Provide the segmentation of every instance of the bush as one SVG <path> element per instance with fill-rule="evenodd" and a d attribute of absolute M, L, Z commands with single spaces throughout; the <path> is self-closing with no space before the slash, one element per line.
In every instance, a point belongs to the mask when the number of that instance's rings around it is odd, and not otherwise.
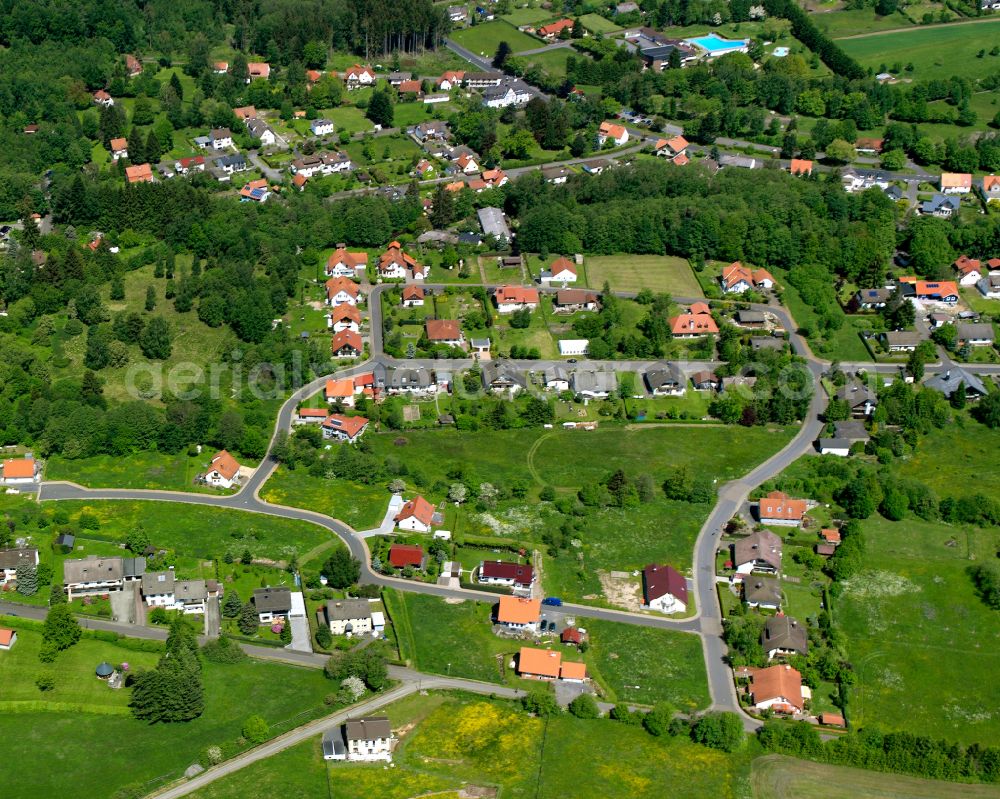
<path fill-rule="evenodd" d="M 246 654 L 238 644 L 230 639 L 225 637 L 221 637 L 217 639 L 209 641 L 201 647 L 201 653 L 206 660 L 218 663 L 235 663 L 240 662 L 246 659 Z"/>
<path fill-rule="evenodd" d="M 36 680 L 36 687 L 42 692 L 46 692 L 54 689 L 55 685 L 55 681 L 53 677 L 49 675 L 41 675 Z"/>
<path fill-rule="evenodd" d="M 558 715 L 562 712 L 553 694 L 545 689 L 534 689 L 522 699 L 522 705 L 527 712 L 532 713 L 540 717 L 546 717 Z"/>
<path fill-rule="evenodd" d="M 593 719 L 600 717 L 600 711 L 596 701 L 592 695 L 584 692 L 571 701 L 568 707 L 570 713 L 577 718 L 586 719 Z"/>
<path fill-rule="evenodd" d="M 246 720 L 242 728 L 242 734 L 245 739 L 251 743 L 258 744 L 266 740 L 269 736 L 269 727 L 265 720 L 259 715 L 253 715 Z"/>
<path fill-rule="evenodd" d="M 317 645 L 320 649 L 329 649 L 332 643 L 332 635 L 328 627 L 322 626 L 317 629 L 315 637 Z"/>

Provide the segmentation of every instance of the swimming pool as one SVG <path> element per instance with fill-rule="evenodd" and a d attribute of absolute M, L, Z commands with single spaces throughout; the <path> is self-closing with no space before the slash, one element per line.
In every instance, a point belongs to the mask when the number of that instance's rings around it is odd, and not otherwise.
<path fill-rule="evenodd" d="M 745 51 L 750 43 L 746 40 L 728 40 L 714 33 L 710 33 L 703 36 L 686 39 L 686 43 L 699 47 L 708 52 L 709 55 L 714 56 L 732 52 Z"/>

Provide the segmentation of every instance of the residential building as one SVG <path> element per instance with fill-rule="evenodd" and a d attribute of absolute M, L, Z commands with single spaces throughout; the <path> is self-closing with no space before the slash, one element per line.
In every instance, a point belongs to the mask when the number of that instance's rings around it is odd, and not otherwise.
<path fill-rule="evenodd" d="M 742 293 L 751 289 L 771 289 L 775 284 L 774 278 L 764 269 L 751 270 L 737 261 L 724 268 L 720 277 L 720 283 L 725 293 Z"/>
<path fill-rule="evenodd" d="M 770 530 L 760 530 L 752 533 L 736 542 L 733 546 L 733 563 L 738 574 L 748 575 L 755 571 L 770 573 L 779 573 L 781 568 L 782 548 L 782 539 Z"/>
<path fill-rule="evenodd" d="M 349 636 L 373 632 L 373 622 L 370 603 L 364 599 L 344 599 L 342 600 L 328 600 L 323 607 L 317 610 L 320 623 L 327 625 L 333 635 L 344 635 Z"/>
<path fill-rule="evenodd" d="M 0 628 L 0 650 L 9 651 L 16 644 L 17 638 L 17 633 L 13 630 L 5 628 Z"/>
<path fill-rule="evenodd" d="M 939 186 L 941 190 L 945 194 L 959 194 L 970 193 L 972 186 L 972 175 L 967 173 L 950 173 L 946 172 L 941 174 Z"/>
<path fill-rule="evenodd" d="M 166 571 L 145 573 L 141 578 L 141 591 L 147 607 L 162 607 L 173 610 L 178 610 L 186 614 L 205 614 L 208 595 L 206 580 L 176 580 L 173 568 Z"/>
<path fill-rule="evenodd" d="M 439 141 L 446 141 L 449 135 L 449 131 L 447 122 L 440 120 L 429 120 L 421 123 L 410 129 L 410 133 L 420 142 Z"/>
<path fill-rule="evenodd" d="M 541 600 L 535 599 L 511 596 L 501 596 L 497 607 L 496 618 L 497 624 L 511 631 L 523 631 L 536 632 L 540 618 Z"/>
<path fill-rule="evenodd" d="M 768 525 L 789 526 L 796 527 L 800 525 L 809 505 L 805 500 L 792 499 L 785 493 L 778 491 L 773 491 L 758 500 L 758 516 L 762 524 Z"/>
<path fill-rule="evenodd" d="M 438 89 L 446 92 L 456 88 L 460 87 L 465 77 L 465 71 L 445 71 L 437 81 L 436 86 Z"/>
<path fill-rule="evenodd" d="M 422 95 L 422 84 L 420 80 L 404 80 L 399 83 L 397 88 L 400 95 Z"/>
<path fill-rule="evenodd" d="M 578 271 L 576 265 L 566 257 L 557 257 L 548 270 L 542 271 L 539 276 L 540 282 L 544 285 L 558 284 L 560 283 L 564 285 L 568 283 L 576 282 L 578 278 Z"/>
<path fill-rule="evenodd" d="M 982 187 L 983 193 L 987 201 L 1000 199 L 1000 175 L 985 175 L 982 180 Z"/>
<path fill-rule="evenodd" d="M 373 70 L 367 65 L 363 66 L 356 64 L 346 70 L 343 77 L 345 83 L 349 91 L 366 86 L 370 86 L 374 84 L 376 80 L 376 76 Z"/>
<path fill-rule="evenodd" d="M 324 392 L 325 398 L 328 403 L 340 403 L 349 407 L 354 405 L 356 389 L 353 379 L 349 377 L 338 379 L 328 379 L 325 385 Z M 322 417 L 326 420 L 326 414 Z"/>
<path fill-rule="evenodd" d="M 359 334 L 362 319 L 361 312 L 356 306 L 349 303 L 341 303 L 333 308 L 330 313 L 326 315 L 328 326 L 334 333 L 338 333 L 344 330 L 349 330 L 355 334 Z"/>
<path fill-rule="evenodd" d="M 296 410 L 295 424 L 320 424 L 328 417 L 328 410 L 321 408 L 309 408 L 301 407 Z"/>
<path fill-rule="evenodd" d="M 544 385 L 548 389 L 558 391 L 565 391 L 569 390 L 569 373 L 562 366 L 551 366 L 546 368 L 543 374 Z"/>
<path fill-rule="evenodd" d="M 874 288 L 870 289 L 859 289 L 853 296 L 850 303 L 850 309 L 855 312 L 862 310 L 866 311 L 883 308 L 892 296 L 892 291 L 887 288 Z"/>
<path fill-rule="evenodd" d="M 234 154 L 230 154 L 214 159 L 213 164 L 220 172 L 226 175 L 230 175 L 236 172 L 246 171 L 247 167 L 246 157 L 240 153 Z"/>
<path fill-rule="evenodd" d="M 537 309 L 539 302 L 539 294 L 536 288 L 513 286 L 500 286 L 494 290 L 493 298 L 499 313 L 506 314 L 525 309 L 533 310 Z"/>
<path fill-rule="evenodd" d="M 352 358 L 359 357 L 363 352 L 364 348 L 364 344 L 360 335 L 352 330 L 345 328 L 336 333 L 333 337 L 331 343 L 331 355 L 335 358 Z"/>
<path fill-rule="evenodd" d="M 401 299 L 401 303 L 403 307 L 422 307 L 425 303 L 425 291 L 420 285 L 414 284 L 408 284 L 403 287 Z"/>
<path fill-rule="evenodd" d="M 515 367 L 502 361 L 489 361 L 482 365 L 482 378 L 484 389 L 494 394 L 506 394 L 512 397 L 527 387 L 523 373 Z"/>
<path fill-rule="evenodd" d="M 688 591 L 686 581 L 683 575 L 671 566 L 651 564 L 643 569 L 642 575 L 644 607 L 669 614 L 686 612 L 688 600 Z"/>
<path fill-rule="evenodd" d="M 840 457 L 848 457 L 850 454 L 851 443 L 845 439 L 834 437 L 822 437 L 817 440 L 816 444 L 819 454 L 824 455 L 832 455 Z"/>
<path fill-rule="evenodd" d="M 462 347 L 465 343 L 464 335 L 457 320 L 442 320 L 432 319 L 425 322 L 425 334 L 428 341 L 433 345 L 442 345 L 452 347 Z"/>
<path fill-rule="evenodd" d="M 227 489 L 238 483 L 239 479 L 240 464 L 236 460 L 228 451 L 222 450 L 211 459 L 209 467 L 204 476 L 205 482 L 210 485 Z"/>
<path fill-rule="evenodd" d="M 425 533 L 431 531 L 435 513 L 435 507 L 423 497 L 418 495 L 405 503 L 394 518 L 397 528 L 404 530 Z"/>
<path fill-rule="evenodd" d="M 394 738 L 388 718 L 380 716 L 348 720 L 344 726 L 344 733 L 347 746 L 347 760 L 367 762 L 381 761 L 390 762 Z"/>
<path fill-rule="evenodd" d="M 572 372 L 570 383 L 570 388 L 574 393 L 587 399 L 603 399 L 609 397 L 617 388 L 617 374 L 613 371 L 599 371 L 581 370 Z"/>
<path fill-rule="evenodd" d="M 342 244 L 329 256 L 325 268 L 325 274 L 329 277 L 357 278 L 364 276 L 368 263 L 368 253 L 363 251 L 349 252 Z"/>
<path fill-rule="evenodd" d="M 392 241 L 386 251 L 379 258 L 377 269 L 378 277 L 385 279 L 406 279 L 421 280 L 426 278 L 429 272 L 429 267 L 420 264 L 407 254 L 403 252 L 399 241 Z"/>
<path fill-rule="evenodd" d="M 477 212 L 479 221 L 485 236 L 492 236 L 502 246 L 510 242 L 512 235 L 503 212 L 500 208 L 490 207 L 479 208 Z"/>
<path fill-rule="evenodd" d="M 398 569 L 411 568 L 422 570 L 425 564 L 425 554 L 421 546 L 414 545 L 394 544 L 390 547 L 389 554 L 389 564 L 393 567 Z"/>
<path fill-rule="evenodd" d="M 870 437 L 862 421 L 855 419 L 850 420 L 840 421 L 834 422 L 834 438 L 843 439 L 851 444 L 858 443 L 866 443 Z"/>
<path fill-rule="evenodd" d="M 701 391 L 714 391 L 718 390 L 720 383 L 718 376 L 713 372 L 709 370 L 700 370 L 693 373 L 690 378 L 692 384 L 695 389 Z"/>
<path fill-rule="evenodd" d="M 958 197 L 941 194 L 934 194 L 931 199 L 921 202 L 920 207 L 920 213 L 923 215 L 929 215 L 941 218 L 949 218 L 959 211 L 960 205 L 960 201 Z"/>
<path fill-rule="evenodd" d="M 720 169 L 728 167 L 755 169 L 764 167 L 762 161 L 748 156 L 738 155 L 720 154 L 718 161 L 718 165 Z"/>
<path fill-rule="evenodd" d="M 466 86 L 471 89 L 481 89 L 493 86 L 499 86 L 504 79 L 505 75 L 501 72 L 489 71 L 491 72 L 471 72 L 465 73 L 464 78 Z"/>
<path fill-rule="evenodd" d="M 322 426 L 324 439 L 335 439 L 349 443 L 355 443 L 363 434 L 367 428 L 369 420 L 362 416 L 347 416 L 342 414 L 332 413 L 324 420 Z"/>
<path fill-rule="evenodd" d="M 118 161 L 119 159 L 128 158 L 127 139 L 123 137 L 119 137 L 110 139 L 110 149 L 113 160 Z"/>
<path fill-rule="evenodd" d="M 535 577 L 531 565 L 496 560 L 498 561 L 481 561 L 477 573 L 477 581 L 484 584 L 499 585 L 510 587 L 515 594 L 522 594 L 530 596 Z"/>
<path fill-rule="evenodd" d="M 568 18 L 564 18 L 555 22 L 539 27 L 537 31 L 538 35 L 545 39 L 550 40 L 558 38 L 563 31 L 571 31 L 575 22 Z"/>
<path fill-rule="evenodd" d="M 745 575 L 742 582 L 744 600 L 749 607 L 776 611 L 780 609 L 783 599 L 779 580 L 755 575 Z"/>
<path fill-rule="evenodd" d="M 975 286 L 982 277 L 985 272 L 982 268 L 981 260 L 973 259 L 963 254 L 953 264 L 959 278 L 958 282 L 960 286 Z"/>
<path fill-rule="evenodd" d="M 603 147 L 608 141 L 612 142 L 614 146 L 621 146 L 627 143 L 629 139 L 629 135 L 628 131 L 624 126 L 608 121 L 603 121 L 598 128 L 597 141 L 599 147 Z"/>
<path fill-rule="evenodd" d="M 580 165 L 586 173 L 590 175 L 598 175 L 613 167 L 614 162 L 605 158 L 587 160 Z"/>
<path fill-rule="evenodd" d="M 227 128 L 217 128 L 210 131 L 209 137 L 212 149 L 217 150 L 221 150 L 233 147 L 232 132 Z"/>
<path fill-rule="evenodd" d="M 589 339 L 559 339 L 558 344 L 559 352 L 560 356 L 572 356 L 587 355 L 589 344 Z"/>
<path fill-rule="evenodd" d="M 201 172 L 205 171 L 206 163 L 204 156 L 197 156 L 182 158 L 176 161 L 174 165 L 175 172 L 181 175 L 185 175 L 191 172 Z"/>
<path fill-rule="evenodd" d="M 956 344 L 960 347 L 967 345 L 974 347 L 979 347 L 992 346 L 996 340 L 992 323 L 960 323 L 956 326 L 957 334 Z"/>
<path fill-rule="evenodd" d="M 917 331 L 890 331 L 882 334 L 882 340 L 886 348 L 890 353 L 911 352 L 915 351 L 924 339 L 921 333 Z"/>
<path fill-rule="evenodd" d="M 987 299 L 1000 299 L 1000 272 L 995 273 L 991 273 L 981 279 L 977 282 L 976 286 L 979 292 Z"/>
<path fill-rule="evenodd" d="M 234 116 L 238 119 L 245 122 L 249 119 L 257 118 L 257 112 L 255 106 L 249 105 L 251 106 L 238 107 L 233 109 Z"/>
<path fill-rule="evenodd" d="M 407 71 L 396 71 L 389 74 L 387 79 L 389 84 L 394 87 L 398 87 L 405 82 L 412 79 L 412 73 Z"/>
<path fill-rule="evenodd" d="M 2 477 L 0 477 L 0 483 L 7 485 L 28 484 L 36 482 L 39 478 L 39 471 L 38 463 L 31 457 L 8 459 L 3 461 L 2 468 Z"/>
<path fill-rule="evenodd" d="M 37 548 L 32 547 L 0 548 L 0 587 L 16 579 L 16 573 L 19 568 L 37 567 L 39 563 L 39 557 Z"/>
<path fill-rule="evenodd" d="M 697 302 L 688 308 L 680 315 L 671 317 L 668 321 L 674 338 L 695 338 L 706 335 L 715 335 L 719 333 L 718 327 L 706 303 Z"/>
<path fill-rule="evenodd" d="M 556 650 L 544 650 L 532 647 L 522 647 L 519 652 L 517 663 L 517 671 L 520 676 L 527 679 L 554 680 L 558 679 L 561 671 L 562 659 L 562 653 Z"/>
<path fill-rule="evenodd" d="M 925 386 L 941 393 L 950 399 L 955 392 L 961 387 L 965 392 L 967 401 L 977 401 L 989 393 L 985 384 L 979 376 L 965 368 L 960 366 L 953 365 L 947 371 L 929 378 L 924 382 Z"/>
<path fill-rule="evenodd" d="M 253 202 L 262 203 L 266 202 L 270 194 L 268 182 L 265 178 L 248 181 L 240 190 L 239 194 L 241 202 Z"/>
<path fill-rule="evenodd" d="M 345 303 L 355 306 L 364 299 L 360 286 L 347 277 L 335 276 L 327 280 L 325 284 L 326 292 L 326 304 L 330 306 L 335 307 Z"/>
<path fill-rule="evenodd" d="M 777 665 L 757 670 L 753 673 L 751 690 L 753 703 L 758 710 L 770 709 L 775 712 L 790 714 L 801 713 L 804 709 L 804 696 L 800 673 L 789 665 Z"/>
<path fill-rule="evenodd" d="M 247 62 L 248 74 L 247 83 L 255 79 L 267 79 L 270 75 L 270 65 L 266 62 Z"/>
<path fill-rule="evenodd" d="M 132 184 L 148 182 L 152 182 L 153 178 L 152 169 L 149 163 L 127 166 L 125 171 L 127 183 Z"/>
<path fill-rule="evenodd" d="M 667 139 L 659 139 L 654 146 L 654 154 L 668 159 L 677 165 L 684 165 L 688 163 L 689 159 L 687 155 L 687 150 L 689 143 L 683 136 L 678 135 Z"/>
<path fill-rule="evenodd" d="M 385 392 L 390 395 L 397 395 L 406 394 L 419 396 L 435 394 L 438 390 L 439 386 L 430 370 L 419 368 L 400 368 L 390 368 L 386 373 L 384 383 Z M 442 390 L 447 391 L 447 386 Z"/>
<path fill-rule="evenodd" d="M 812 160 L 792 158 L 790 162 L 789 171 L 791 175 L 798 176 L 809 176 L 812 174 L 814 165 Z"/>
<path fill-rule="evenodd" d="M 108 92 L 102 89 L 94 92 L 92 96 L 94 104 L 100 105 L 106 107 L 112 107 L 114 104 L 114 100 Z"/>
<path fill-rule="evenodd" d="M 876 392 L 866 383 L 855 377 L 850 377 L 844 385 L 838 388 L 835 394 L 837 400 L 846 402 L 850 408 L 852 417 L 856 419 L 870 416 L 877 406 L 878 400 Z"/>
<path fill-rule="evenodd" d="M 254 589 L 252 597 L 252 601 L 257 612 L 260 624 L 271 624 L 278 621 L 287 619 L 291 613 L 293 604 L 291 588 L 283 586 Z"/>
<path fill-rule="evenodd" d="M 676 397 L 683 396 L 686 392 L 687 380 L 680 368 L 675 363 L 668 363 L 665 368 L 646 371 L 644 378 L 649 392 L 654 396 L 672 396 Z"/>
<path fill-rule="evenodd" d="M 334 123 L 328 119 L 316 119 L 311 121 L 310 128 L 312 135 L 317 136 L 325 136 L 334 134 L 335 128 Z"/>
<path fill-rule="evenodd" d="M 63 562 L 63 585 L 69 601 L 80 596 L 106 593 L 122 590 L 125 583 L 140 580 L 145 572 L 145 557 L 130 558 L 89 556 L 81 559 L 68 559 Z"/>
<path fill-rule="evenodd" d="M 556 292 L 554 303 L 554 312 L 571 313 L 578 311 L 597 311 L 600 307 L 600 294 L 582 289 L 561 289 Z"/>
<path fill-rule="evenodd" d="M 261 146 L 273 146 L 277 141 L 277 136 L 275 132 L 264 120 L 258 119 L 248 119 L 246 122 L 247 131 L 252 138 L 258 141 Z"/>

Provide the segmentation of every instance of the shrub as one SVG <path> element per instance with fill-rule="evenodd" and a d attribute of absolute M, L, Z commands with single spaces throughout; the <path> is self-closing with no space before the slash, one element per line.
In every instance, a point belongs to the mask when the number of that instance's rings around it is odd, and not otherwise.
<path fill-rule="evenodd" d="M 251 715 L 245 722 L 242 728 L 242 734 L 245 739 L 251 743 L 258 744 L 266 740 L 269 736 L 269 727 L 265 720 L 259 715 Z"/>

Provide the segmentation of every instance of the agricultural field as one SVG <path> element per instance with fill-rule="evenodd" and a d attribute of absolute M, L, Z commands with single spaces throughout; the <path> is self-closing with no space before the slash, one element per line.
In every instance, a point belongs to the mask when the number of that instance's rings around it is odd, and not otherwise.
<path fill-rule="evenodd" d="M 600 289 L 606 281 L 615 291 L 638 291 L 644 287 L 654 292 L 662 292 L 677 296 L 700 297 L 703 293 L 686 259 L 674 256 L 636 255 L 625 254 L 613 256 L 591 256 L 586 258 L 588 284 L 592 288 Z"/>
<path fill-rule="evenodd" d="M 704 709 L 709 703 L 700 642 L 696 636 L 685 633 L 587 620 L 591 646 L 585 654 L 564 647 L 564 659 L 587 662 L 589 675 L 601 689 L 603 699 L 650 705 L 666 700 L 683 710 Z M 524 687 L 529 684 L 517 677 L 510 667 L 511 659 L 525 642 L 496 637 L 491 630 L 492 603 L 467 601 L 454 603 L 429 596 L 390 590 L 385 592 L 384 599 L 395 630 L 402 658 L 421 671 Z"/>
<path fill-rule="evenodd" d="M 501 19 L 516 27 L 523 25 L 536 25 L 543 24 L 554 18 L 551 10 L 543 8 L 517 8 L 502 16 Z"/>
<path fill-rule="evenodd" d="M 827 765 L 780 755 L 767 755 L 753 760 L 751 772 L 752 799 L 786 799 L 791 796 L 800 799 L 854 799 L 859 796 L 868 799 L 995 799 L 1000 793 L 996 787 L 984 785 L 964 785 L 841 766 Z"/>
<path fill-rule="evenodd" d="M 593 34 L 601 33 L 606 34 L 614 33 L 623 29 L 622 28 L 606 18 L 595 13 L 591 13 L 580 16 L 580 20 L 585 29 Z"/>
<path fill-rule="evenodd" d="M 901 476 L 918 479 L 930 486 L 940 496 L 980 492 L 994 497 L 1000 495 L 1000 464 L 995 456 L 1000 449 L 1000 430 L 988 428 L 964 415 L 958 415 L 954 426 L 933 430 L 923 438 L 916 452 L 900 465 Z M 968 480 L 955 479 L 957 475 L 967 475 Z"/>
<path fill-rule="evenodd" d="M 512 703 L 459 694 L 434 694 L 410 697 L 385 709 L 399 741 L 392 768 L 342 763 L 326 763 L 319 758 L 319 740 L 314 739 L 232 775 L 192 795 L 196 799 L 239 799 L 251 795 L 268 795 L 292 785 L 304 787 L 307 796 L 327 795 L 336 799 L 362 799 L 373 796 L 402 799 L 423 795 L 457 799 L 460 789 L 498 790 L 509 799 L 627 799 L 659 795 L 665 782 L 671 786 L 670 794 L 681 799 L 735 796 L 750 767 L 744 755 L 730 756 L 674 737 L 654 738 L 641 729 L 604 719 L 585 721 L 566 715 L 544 720 L 529 717 Z"/>
<path fill-rule="evenodd" d="M 474 53 L 488 58 L 492 57 L 501 41 L 506 41 L 514 53 L 543 46 L 543 41 L 521 32 L 514 26 L 502 20 L 498 20 L 457 31 L 451 34 L 451 39 Z"/>
<path fill-rule="evenodd" d="M 863 66 L 878 70 L 884 67 L 891 68 L 913 64 L 913 71 L 904 73 L 906 77 L 916 79 L 945 79 L 952 77 L 980 78 L 1000 69 L 1000 56 L 992 56 L 988 53 L 1000 40 L 1000 20 L 989 20 L 930 27 L 916 27 L 910 30 L 838 39 L 837 43 Z M 982 59 L 976 57 L 981 48 L 988 52 Z"/>
<path fill-rule="evenodd" d="M 329 711 L 322 701 L 331 686 L 320 671 L 255 661 L 231 665 L 204 663 L 205 711 L 200 718 L 185 724 L 151 725 L 134 720 L 127 711 L 128 688 L 113 692 L 93 676 L 93 669 L 104 659 L 113 664 L 150 665 L 158 658 L 149 654 L 85 639 L 58 657 L 53 667 L 57 687 L 43 695 L 34 685 L 40 665 L 31 653 L 34 633 L 27 633 L 3 659 L 15 656 L 22 645 L 28 662 L 15 661 L 15 668 L 3 667 L 1 697 L 35 695 L 31 705 L 0 714 L 0 736 L 5 742 L 4 780 L 17 787 L 18 799 L 44 799 L 71 793 L 81 799 L 105 799 L 126 786 L 134 786 L 138 796 L 179 777 L 187 767 L 199 759 L 208 745 L 218 745 L 230 753 L 237 751 L 242 724 L 251 712 L 261 715 L 278 732 Z M 124 742 L 128 745 L 101 745 L 101 757 L 95 757 L 95 742 Z M 95 706 L 89 710 L 76 707 L 83 702 Z"/>
<path fill-rule="evenodd" d="M 841 8 L 814 14 L 811 18 L 818 29 L 835 39 L 857 35 L 863 35 L 881 31 L 912 27 L 913 23 L 902 13 L 898 11 L 888 16 L 878 16 L 872 7 L 857 9 L 847 9 Z"/>

